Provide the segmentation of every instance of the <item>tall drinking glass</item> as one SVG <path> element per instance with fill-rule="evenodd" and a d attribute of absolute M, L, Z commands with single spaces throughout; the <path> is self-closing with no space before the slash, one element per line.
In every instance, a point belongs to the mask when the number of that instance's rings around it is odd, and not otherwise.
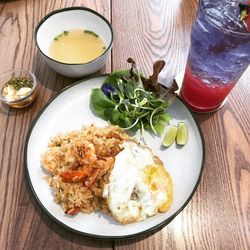
<path fill-rule="evenodd" d="M 191 38 L 191 43 L 183 82 L 180 94 L 184 100 L 191 108 L 194 112 L 211 112 L 217 110 L 224 102 L 229 93 L 250 63 L 250 28 L 249 23 L 250 15 L 243 21 L 240 20 L 240 9 L 239 5 L 240 1 L 226 0 L 201 0 L 197 12 L 196 19 L 192 27 Z"/>

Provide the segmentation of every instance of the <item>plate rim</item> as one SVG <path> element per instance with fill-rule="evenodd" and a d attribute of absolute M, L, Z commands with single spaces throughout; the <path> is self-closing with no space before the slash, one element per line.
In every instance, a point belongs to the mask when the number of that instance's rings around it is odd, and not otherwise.
<path fill-rule="evenodd" d="M 183 102 L 179 96 L 177 96 L 178 100 L 185 106 L 193 118 L 198 129 L 199 134 L 201 139 L 202 149 L 202 159 L 200 172 L 196 183 L 191 193 L 188 198 L 180 208 L 175 213 L 165 220 L 158 224 L 145 230 L 133 234 L 129 234 L 120 236 L 109 236 L 105 235 L 93 234 L 88 233 L 77 230 L 65 224 L 58 219 L 52 215 L 48 209 L 46 209 L 36 193 L 32 184 L 30 174 L 28 168 L 27 157 L 28 145 L 31 134 L 36 124 L 40 117 L 50 104 L 59 96 L 64 92 L 73 87 L 89 80 L 110 75 L 108 74 L 96 74 L 98 75 L 93 75 L 83 79 L 77 81 L 65 87 L 59 91 L 52 97 L 49 100 L 36 115 L 35 118 L 31 121 L 29 129 L 26 136 L 24 148 L 24 166 L 26 175 L 31 191 L 43 212 L 49 216 L 52 220 L 64 228 L 79 235 L 97 239 L 114 240 L 135 238 L 136 237 L 148 234 L 152 234 L 160 230 L 171 222 L 186 206 L 189 203 L 197 189 L 201 181 L 202 175 L 204 169 L 205 153 L 205 144 L 203 134 L 199 125 L 196 120 L 194 114 L 187 105 Z"/>

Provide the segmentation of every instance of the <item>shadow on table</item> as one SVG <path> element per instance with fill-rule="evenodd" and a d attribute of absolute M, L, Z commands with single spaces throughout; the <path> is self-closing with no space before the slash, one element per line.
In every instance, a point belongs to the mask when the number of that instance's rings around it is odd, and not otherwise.
<path fill-rule="evenodd" d="M 193 115 L 198 125 L 200 126 L 205 122 L 211 119 L 213 119 L 217 116 L 223 116 L 223 114 L 224 114 L 226 110 L 230 109 L 230 106 L 226 104 L 224 106 L 217 110 L 213 112 L 209 113 L 193 113 Z"/>
<path fill-rule="evenodd" d="M 103 74 L 105 70 L 105 66 L 97 72 L 85 77 L 75 78 L 66 77 L 54 71 L 44 60 L 39 52 L 36 52 L 34 56 L 32 68 L 32 71 L 36 76 L 41 85 L 45 86 L 44 87 L 54 91 L 55 92 L 57 92 L 73 83 L 78 81 L 89 77 L 92 76 Z"/>
<path fill-rule="evenodd" d="M 195 120 L 199 126 L 201 126 L 203 122 L 207 121 L 213 118 L 216 113 L 217 112 L 212 112 L 214 113 L 203 113 L 205 114 L 199 113 L 193 113 L 193 118 L 194 116 Z"/>
<path fill-rule="evenodd" d="M 0 0 L 0 3 L 4 3 L 13 2 L 21 1 L 19 0 Z"/>
<path fill-rule="evenodd" d="M 180 6 L 176 15 L 176 19 L 175 21 L 180 27 L 182 29 L 185 31 L 188 30 L 190 34 L 192 24 L 195 18 L 195 14 L 199 4 L 199 0 L 193 1 L 187 1 L 183 0 L 182 2 L 181 0 Z M 189 13 L 189 15 L 187 15 L 187 10 Z"/>
<path fill-rule="evenodd" d="M 15 108 L 11 107 L 6 104 L 2 102 L 1 104 L 0 102 L 0 114 L 6 116 L 17 116 L 22 115 L 27 112 L 33 107 L 35 102 L 37 101 L 35 99 L 34 102 L 29 105 L 29 106 L 22 108 Z"/>
<path fill-rule="evenodd" d="M 76 81 L 77 79 L 65 77 L 61 75 L 56 72 L 51 68 L 49 66 L 42 57 L 40 53 L 36 52 L 34 56 L 32 68 L 32 72 L 34 73 L 41 85 L 42 85 L 47 88 L 56 92 L 69 85 Z"/>

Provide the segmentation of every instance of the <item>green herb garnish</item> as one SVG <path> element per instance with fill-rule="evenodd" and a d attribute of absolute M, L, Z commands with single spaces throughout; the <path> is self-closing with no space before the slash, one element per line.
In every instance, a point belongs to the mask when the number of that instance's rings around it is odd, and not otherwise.
<path fill-rule="evenodd" d="M 70 31 L 64 31 L 58 35 L 54 38 L 54 41 L 59 41 L 57 40 L 63 36 L 63 35 L 68 36 L 69 32 Z"/>
<path fill-rule="evenodd" d="M 99 35 L 94 32 L 90 30 L 84 30 L 84 33 L 90 34 L 96 37 L 99 37 Z"/>
<path fill-rule="evenodd" d="M 118 125 L 126 130 L 136 131 L 140 129 L 143 136 L 144 130 L 150 130 L 156 134 L 161 134 L 168 123 L 170 119 L 170 115 L 167 112 L 167 108 L 172 102 L 173 98 L 175 95 L 176 86 L 174 85 L 170 88 L 162 88 L 158 83 L 158 75 L 165 64 L 164 60 L 155 62 L 153 68 L 154 72 L 152 76 L 146 78 L 137 70 L 136 65 L 133 59 L 129 58 L 128 62 L 132 64 L 131 70 L 123 70 L 117 71 L 107 77 L 102 85 L 102 87 L 93 89 L 91 95 L 91 100 L 95 113 L 112 124 Z"/>
<path fill-rule="evenodd" d="M 250 11 L 250 4 L 240 4 L 242 3 L 239 4 L 240 10 L 240 21 L 244 21 L 248 16 Z"/>
<path fill-rule="evenodd" d="M 105 50 L 106 50 L 106 46 L 103 46 L 102 49 Z"/>
<path fill-rule="evenodd" d="M 17 92 L 20 88 L 27 87 L 31 88 L 33 87 L 33 83 L 31 79 L 24 77 L 15 77 L 17 78 L 13 78 L 9 80 L 9 81 L 4 84 L 5 88 L 6 87 L 9 85 L 11 85 Z"/>

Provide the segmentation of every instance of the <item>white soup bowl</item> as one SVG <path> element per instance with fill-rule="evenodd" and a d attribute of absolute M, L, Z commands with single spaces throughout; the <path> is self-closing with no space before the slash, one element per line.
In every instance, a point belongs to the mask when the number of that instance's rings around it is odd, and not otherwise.
<path fill-rule="evenodd" d="M 106 18 L 101 15 L 95 11 L 91 9 L 83 7 L 70 7 L 53 11 L 44 17 L 38 24 L 35 30 L 35 39 L 36 45 L 41 54 L 50 67 L 62 75 L 69 77 L 77 78 L 92 74 L 99 70 L 102 66 L 103 67 L 110 53 L 112 47 L 113 41 L 113 31 L 111 25 Z M 101 55 L 94 59 L 88 62 L 84 63 L 64 63 L 53 59 L 49 54 L 49 48 L 54 38 L 59 34 L 66 30 L 73 30 L 76 29 L 91 30 L 100 36 L 103 40 L 106 46 L 105 51 Z"/>

